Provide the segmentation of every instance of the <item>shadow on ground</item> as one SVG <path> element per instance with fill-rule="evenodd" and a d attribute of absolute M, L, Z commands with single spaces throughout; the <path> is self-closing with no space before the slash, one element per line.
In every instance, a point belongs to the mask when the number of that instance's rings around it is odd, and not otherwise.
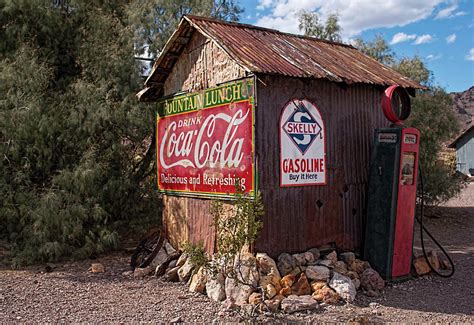
<path fill-rule="evenodd" d="M 434 275 L 419 277 L 405 282 L 389 284 L 384 297 L 376 301 L 383 306 L 403 309 L 437 313 L 474 315 L 473 303 L 474 293 L 474 284 L 472 273 L 474 266 L 474 206 L 472 207 L 437 207 L 430 211 L 431 217 L 424 217 L 424 225 L 444 247 L 452 259 L 455 265 L 455 274 L 449 278 L 444 278 Z M 422 254 L 420 236 L 420 227 L 416 222 L 415 229 L 414 254 L 418 256 Z M 441 254 L 439 250 L 426 234 L 424 240 L 425 247 L 428 252 L 434 248 Z"/>

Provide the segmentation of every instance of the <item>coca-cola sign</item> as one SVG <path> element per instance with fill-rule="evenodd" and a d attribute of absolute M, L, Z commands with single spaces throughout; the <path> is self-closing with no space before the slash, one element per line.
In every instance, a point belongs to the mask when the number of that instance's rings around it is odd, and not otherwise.
<path fill-rule="evenodd" d="M 253 116 L 254 94 L 253 79 L 244 79 L 206 90 L 201 92 L 177 96 L 160 101 L 158 105 L 159 113 L 157 119 L 157 147 L 158 187 L 160 191 L 170 194 L 175 194 L 205 196 L 209 195 L 226 197 L 236 192 L 236 185 L 245 193 L 254 194 Z"/>

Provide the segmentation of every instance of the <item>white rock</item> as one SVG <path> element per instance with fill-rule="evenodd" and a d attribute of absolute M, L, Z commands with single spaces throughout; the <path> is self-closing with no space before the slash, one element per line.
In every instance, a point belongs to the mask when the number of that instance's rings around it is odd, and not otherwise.
<path fill-rule="evenodd" d="M 186 255 L 188 254 L 184 253 L 182 254 L 181 254 L 177 261 L 176 267 L 177 266 L 182 266 L 184 265 L 186 261 L 188 256 Z"/>
<path fill-rule="evenodd" d="M 321 265 L 329 268 L 333 268 L 334 264 L 333 261 L 326 259 L 324 260 L 322 260 L 318 261 L 318 265 Z"/>
<path fill-rule="evenodd" d="M 305 272 L 308 279 L 312 281 L 312 280 L 321 281 L 325 281 L 330 278 L 329 277 L 330 275 L 330 271 L 327 267 L 323 266 L 318 265 L 314 266 L 309 266 L 307 267 Z"/>
<path fill-rule="evenodd" d="M 257 287 L 259 282 L 259 272 L 257 268 L 257 261 L 255 257 L 250 253 L 243 253 L 239 255 L 241 256 L 236 256 L 234 263 L 234 271 L 237 276 L 237 280 L 242 283 L 247 284 L 252 287 Z"/>
<path fill-rule="evenodd" d="M 178 273 L 179 281 L 184 282 L 188 281 L 191 275 L 194 268 L 194 267 L 191 262 L 187 259 L 185 263 L 180 268 L 178 271 Z"/>
<path fill-rule="evenodd" d="M 308 251 L 308 252 L 303 253 L 306 262 L 305 265 L 308 265 L 314 262 L 315 260 L 313 253 Z"/>
<path fill-rule="evenodd" d="M 175 282 L 179 281 L 178 272 L 180 268 L 181 267 L 177 266 L 176 267 L 169 269 L 165 272 L 164 280 L 167 281 Z"/>
<path fill-rule="evenodd" d="M 333 276 L 330 281 L 329 284 L 330 287 L 339 294 L 339 296 L 348 302 L 354 301 L 357 292 L 354 284 L 350 278 L 341 274 L 334 272 Z"/>
<path fill-rule="evenodd" d="M 141 278 L 146 276 L 150 274 L 153 270 L 153 268 L 149 266 L 148 267 L 142 268 L 135 268 L 133 275 L 133 276 L 137 278 Z"/>
<path fill-rule="evenodd" d="M 278 294 L 278 292 L 275 286 L 269 283 L 267 285 L 263 287 L 263 288 L 265 295 L 266 298 L 271 299 Z M 281 286 L 280 287 L 281 289 Z"/>
<path fill-rule="evenodd" d="M 229 311 L 237 309 L 238 307 L 235 303 L 232 298 L 227 298 L 222 304 L 222 311 Z M 222 314 L 219 316 L 223 316 L 226 314 Z"/>
<path fill-rule="evenodd" d="M 355 279 L 351 279 L 357 291 L 360 287 L 361 283 L 359 279 L 357 278 L 353 278 Z"/>
<path fill-rule="evenodd" d="M 278 293 L 281 288 L 280 282 L 281 278 L 276 264 L 274 260 L 270 258 L 267 254 L 263 253 L 257 253 L 256 256 L 258 266 L 259 276 L 259 286 L 263 289 L 265 294 L 265 298 L 270 299 Z"/>
<path fill-rule="evenodd" d="M 159 251 L 158 253 L 150 264 L 150 266 L 154 269 L 161 264 L 168 258 L 168 254 L 167 254 L 165 249 L 162 247 Z"/>
<path fill-rule="evenodd" d="M 329 260 L 333 263 L 331 264 L 335 264 L 337 261 L 337 255 L 336 251 L 333 251 L 326 256 L 326 260 Z"/>
<path fill-rule="evenodd" d="M 178 316 L 179 317 L 176 317 L 170 320 L 169 323 L 172 324 L 176 324 L 183 323 L 182 318 Z"/>
<path fill-rule="evenodd" d="M 203 267 L 201 267 L 196 274 L 193 275 L 191 281 L 189 288 L 190 293 L 191 292 L 204 293 L 206 288 L 207 278 L 206 272 L 205 271 Z"/>
<path fill-rule="evenodd" d="M 218 302 L 222 301 L 226 299 L 225 284 L 225 278 L 222 274 L 218 274 L 215 278 L 212 278 L 207 281 L 206 286 L 206 292 L 208 297 L 213 300 L 217 302 Z"/>
<path fill-rule="evenodd" d="M 234 301 L 236 305 L 240 306 L 248 303 L 248 299 L 250 295 L 254 292 L 253 288 L 247 285 L 242 284 L 235 280 L 231 278 L 226 278 L 225 283 L 225 292 L 227 299 Z"/>
<path fill-rule="evenodd" d="M 307 263 L 306 261 L 305 254 L 303 253 L 301 254 L 293 254 L 292 256 L 296 262 L 296 265 L 299 266 L 305 265 Z"/>
<path fill-rule="evenodd" d="M 167 254 L 170 255 L 176 252 L 176 249 L 167 241 L 165 241 L 163 246 Z"/>
<path fill-rule="evenodd" d="M 256 259 L 258 263 L 258 268 L 261 275 L 266 275 L 273 271 L 274 274 L 280 275 L 275 261 L 265 253 L 257 253 L 256 255 Z"/>
<path fill-rule="evenodd" d="M 282 310 L 287 313 L 291 313 L 299 311 L 312 310 L 318 308 L 318 302 L 310 295 L 297 296 L 295 295 L 291 295 L 286 298 L 282 300 L 281 305 Z"/>

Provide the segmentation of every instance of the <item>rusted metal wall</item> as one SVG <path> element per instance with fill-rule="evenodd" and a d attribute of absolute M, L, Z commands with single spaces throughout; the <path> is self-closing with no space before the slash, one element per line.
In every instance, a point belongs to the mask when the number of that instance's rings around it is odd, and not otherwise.
<path fill-rule="evenodd" d="M 256 147 L 258 166 L 259 187 L 263 196 L 266 212 L 263 222 L 264 228 L 256 245 L 257 251 L 264 251 L 275 257 L 282 252 L 300 252 L 309 248 L 331 243 L 335 243 L 339 249 L 356 249 L 360 247 L 363 230 L 363 215 L 365 215 L 366 193 L 370 148 L 373 141 L 373 132 L 376 127 L 388 126 L 380 107 L 381 89 L 367 85 L 351 85 L 343 87 L 325 80 L 301 79 L 265 75 L 259 77 L 261 81 L 257 82 Z M 279 161 L 280 157 L 279 130 L 280 111 L 291 98 L 306 98 L 316 104 L 324 120 L 326 131 L 326 144 L 328 181 L 326 186 L 279 187 Z"/>
<path fill-rule="evenodd" d="M 178 59 L 164 85 L 165 96 L 181 91 L 192 92 L 215 86 L 220 83 L 245 76 L 245 72 L 220 49 L 211 41 L 196 31 Z M 173 246 L 181 248 L 184 242 L 189 242 L 195 244 L 202 242 L 208 252 L 213 252 L 215 244 L 215 230 L 210 212 L 211 200 L 163 195 L 163 223 L 168 237 Z"/>
<path fill-rule="evenodd" d="M 367 179 L 370 149 L 373 139 L 373 132 L 376 127 L 388 126 L 379 104 L 382 88 L 359 84 L 345 85 L 324 80 L 302 79 L 279 76 L 261 75 L 257 83 L 256 136 L 255 140 L 259 182 L 258 187 L 262 192 L 266 209 L 264 228 L 255 247 L 257 251 L 264 251 L 275 257 L 282 252 L 297 252 L 329 243 L 335 243 L 339 249 L 356 249 L 360 247 L 363 230 L 363 217 L 365 213 Z M 312 186 L 279 188 L 279 121 L 281 109 L 290 99 L 304 97 L 316 104 L 325 122 L 328 181 L 326 186 Z M 165 96 L 180 91 L 195 91 L 214 86 L 220 83 L 245 76 L 245 71 L 233 61 L 213 42 L 198 33 L 194 33 L 190 41 L 178 59 L 164 85 Z M 210 199 L 178 197 L 165 195 L 163 217 L 165 227 L 172 244 L 178 246 L 187 241 L 194 243 L 203 242 L 207 251 L 212 252 L 215 246 L 215 231 L 210 213 Z"/>

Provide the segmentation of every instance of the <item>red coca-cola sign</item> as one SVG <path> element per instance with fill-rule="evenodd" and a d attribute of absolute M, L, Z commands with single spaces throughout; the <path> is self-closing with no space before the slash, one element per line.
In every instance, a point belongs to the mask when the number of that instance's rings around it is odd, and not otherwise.
<path fill-rule="evenodd" d="M 157 120 L 157 148 L 158 186 L 160 191 L 171 194 L 194 195 L 208 195 L 229 196 L 236 192 L 236 185 L 245 193 L 253 194 L 254 190 L 253 118 L 253 79 L 244 79 L 198 93 L 183 95 L 164 100 L 159 103 L 159 114 Z"/>

